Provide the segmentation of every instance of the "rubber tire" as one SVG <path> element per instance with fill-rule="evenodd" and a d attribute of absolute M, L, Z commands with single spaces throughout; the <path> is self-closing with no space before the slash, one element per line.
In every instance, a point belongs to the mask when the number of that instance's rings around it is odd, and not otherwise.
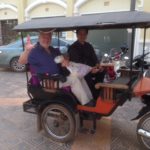
<path fill-rule="evenodd" d="M 48 135 L 48 137 L 57 142 L 59 142 L 63 143 L 71 141 L 75 138 L 76 126 L 75 118 L 73 112 L 71 112 L 71 110 L 62 105 L 58 104 L 51 104 L 47 106 L 43 111 L 41 117 L 41 121 L 42 127 L 47 135 Z M 67 115 L 68 116 L 69 116 L 71 120 L 71 124 L 70 127 L 71 125 L 71 130 L 68 136 L 64 138 L 59 138 L 61 139 L 56 138 L 50 134 L 49 133 L 46 128 L 44 124 L 44 117 L 45 113 L 51 108 L 56 108 L 66 113 Z"/>
<path fill-rule="evenodd" d="M 146 77 L 150 78 L 150 69 L 148 69 L 145 74 L 145 78 Z"/>
<path fill-rule="evenodd" d="M 15 66 L 13 64 L 17 61 L 18 62 L 19 57 L 14 57 L 10 62 L 10 67 L 12 71 L 17 72 L 24 72 L 26 67 L 25 66 L 26 65 L 21 65 L 25 67 L 22 68 L 24 69 L 19 69 L 19 70 L 13 67 Z"/>
<path fill-rule="evenodd" d="M 144 143 L 142 141 L 141 137 L 138 133 L 138 129 L 141 128 L 142 123 L 148 118 L 150 118 L 150 113 L 148 113 L 144 115 L 140 120 L 137 126 L 137 138 L 140 144 L 142 150 L 149 150 L 149 149 L 145 147 Z"/>

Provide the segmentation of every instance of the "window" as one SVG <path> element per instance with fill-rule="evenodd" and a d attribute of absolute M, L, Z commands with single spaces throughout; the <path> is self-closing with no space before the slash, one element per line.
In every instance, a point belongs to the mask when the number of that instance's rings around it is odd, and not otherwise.
<path fill-rule="evenodd" d="M 65 42 L 62 40 L 60 40 L 60 46 L 66 46 L 67 45 L 66 42 Z"/>
<path fill-rule="evenodd" d="M 66 46 L 68 44 L 66 42 L 60 39 L 59 38 L 59 42 L 58 43 L 58 38 L 53 38 L 52 41 L 52 46 L 58 46 L 59 43 L 61 47 L 62 46 Z"/>
<path fill-rule="evenodd" d="M 31 43 L 34 44 L 36 44 L 38 40 L 39 39 L 31 39 Z"/>
<path fill-rule="evenodd" d="M 58 39 L 54 38 L 52 38 L 52 46 L 58 46 Z"/>

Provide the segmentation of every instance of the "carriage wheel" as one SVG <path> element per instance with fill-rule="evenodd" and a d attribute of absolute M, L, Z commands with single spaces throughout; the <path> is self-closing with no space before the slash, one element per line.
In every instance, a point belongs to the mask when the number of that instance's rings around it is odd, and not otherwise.
<path fill-rule="evenodd" d="M 67 142 L 73 139 L 75 135 L 75 129 L 76 125 L 75 123 L 75 119 L 72 112 L 64 106 L 63 105 L 55 104 L 51 104 L 45 108 L 43 112 L 41 117 L 41 121 L 43 128 L 49 137 L 54 140 L 58 142 Z"/>
<path fill-rule="evenodd" d="M 138 124 L 137 129 L 137 136 L 140 143 L 142 147 L 142 149 L 146 149 L 150 150 L 150 113 L 147 114 L 143 117 L 141 118 Z"/>

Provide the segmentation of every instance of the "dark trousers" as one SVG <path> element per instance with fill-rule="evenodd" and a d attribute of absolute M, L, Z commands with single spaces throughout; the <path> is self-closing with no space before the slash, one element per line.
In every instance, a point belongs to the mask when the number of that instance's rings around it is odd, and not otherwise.
<path fill-rule="evenodd" d="M 95 84 L 101 82 L 103 82 L 104 81 L 105 71 L 101 71 L 103 72 L 99 72 L 95 74 L 90 73 L 85 76 L 85 79 L 91 91 L 94 98 L 94 99 L 98 99 L 97 98 L 99 95 L 99 90 L 96 90 L 95 88 Z"/>

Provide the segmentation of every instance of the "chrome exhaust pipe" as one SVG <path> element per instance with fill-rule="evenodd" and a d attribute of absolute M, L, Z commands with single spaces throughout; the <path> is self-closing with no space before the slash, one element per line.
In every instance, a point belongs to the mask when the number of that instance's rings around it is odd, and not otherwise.
<path fill-rule="evenodd" d="M 150 138 L 150 132 L 146 131 L 142 129 L 138 129 L 138 134 L 147 138 Z"/>

